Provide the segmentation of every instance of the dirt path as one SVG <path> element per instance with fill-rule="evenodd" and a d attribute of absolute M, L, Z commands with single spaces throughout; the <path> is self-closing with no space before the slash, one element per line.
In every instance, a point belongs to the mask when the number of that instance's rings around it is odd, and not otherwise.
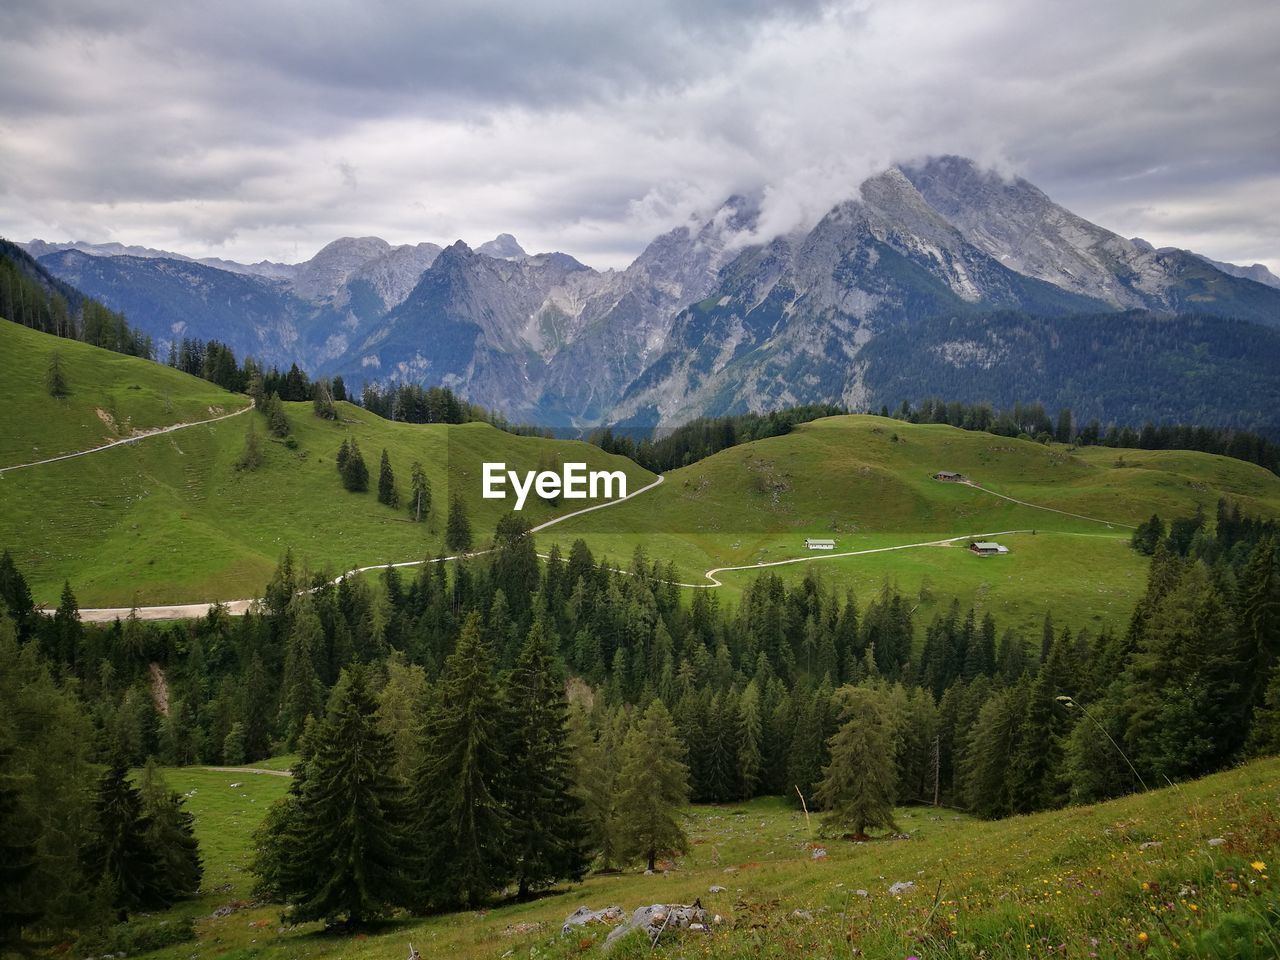
<path fill-rule="evenodd" d="M 253 409 L 252 401 L 248 406 L 232 412 L 200 421 L 179 423 L 138 433 L 132 436 L 104 444 L 100 446 L 28 463 L 0 467 L 0 475 L 15 470 L 49 464 L 100 452 L 123 445 L 135 443 L 148 438 L 188 428 L 216 422 L 240 415 Z"/>
<path fill-rule="evenodd" d="M 1128 529 L 1137 529 L 1132 525 L 1104 520 L 1099 518 L 1082 515 L 1036 504 L 1010 497 L 989 489 L 969 480 L 959 481 L 972 488 L 1007 501 L 1035 509 L 1051 512 L 1070 517 L 1106 525 L 1108 528 L 1121 527 Z"/>
<path fill-rule="evenodd" d="M 200 769 L 212 772 L 258 775 L 264 775 L 291 778 L 293 773 L 288 770 L 275 770 L 251 767 L 233 766 L 222 767 L 210 766 L 205 766 Z"/>
<path fill-rule="evenodd" d="M 215 601 L 189 604 L 164 605 L 127 608 L 84 608 L 79 611 L 82 622 L 109 622 L 135 615 L 138 619 L 146 621 L 201 618 L 219 603 Z M 385 569 L 391 567 L 399 569 L 486 555 L 489 551 L 476 551 L 465 554 L 411 561 L 375 564 L 351 569 L 336 577 L 331 583 L 337 585 L 348 576 Z M 573 517 L 619 504 L 655 488 L 665 481 L 660 474 L 654 481 L 624 497 L 576 510 L 551 519 L 531 529 L 531 533 L 542 531 Z M 257 600 L 253 599 L 223 601 L 221 605 L 229 615 L 244 615 Z"/>

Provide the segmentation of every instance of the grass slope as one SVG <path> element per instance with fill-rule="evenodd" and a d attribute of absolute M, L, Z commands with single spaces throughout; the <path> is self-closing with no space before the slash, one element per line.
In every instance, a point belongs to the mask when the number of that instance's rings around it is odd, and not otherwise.
<path fill-rule="evenodd" d="M 684 815 L 692 851 L 667 875 L 597 876 L 529 903 L 391 924 L 355 937 L 321 933 L 317 924 L 290 929 L 279 924 L 279 906 L 250 907 L 217 919 L 210 916 L 216 908 L 248 898 L 252 831 L 270 799 L 284 793 L 284 778 L 184 768 L 165 772 L 173 788 L 194 792 L 189 801 L 207 865 L 203 895 L 173 913 L 198 917 L 199 942 L 162 951 L 163 958 L 384 958 L 405 954 L 410 942 L 426 957 L 470 958 L 598 956 L 603 930 L 560 938 L 559 925 L 578 905 L 635 907 L 654 902 L 701 902 L 724 920 L 710 937 L 667 938 L 655 953 L 646 942 L 623 942 L 611 958 L 655 956 L 746 958 L 841 957 L 1111 957 L 1130 956 L 1275 957 L 1280 949 L 1280 891 L 1270 873 L 1280 855 L 1280 759 L 1268 759 L 1195 782 L 1097 805 L 991 822 L 976 821 L 949 811 L 920 807 L 899 810 L 899 825 L 912 838 L 859 844 L 826 839 L 827 858 L 812 860 L 804 817 L 770 797 L 738 805 L 692 807 Z M 887 893 L 895 881 L 912 881 L 914 889 L 899 897 Z"/>
<path fill-rule="evenodd" d="M 772 568 L 780 576 L 791 580 L 815 572 L 833 582 L 853 587 L 864 600 L 888 577 L 910 593 L 923 592 L 916 622 L 928 622 L 935 605 L 957 595 L 1027 628 L 1040 621 L 1046 608 L 1084 610 L 1095 624 L 1126 618 L 1145 581 L 1145 560 L 1125 546 L 1133 526 L 1157 511 L 1166 518 L 1190 514 L 1201 504 L 1211 514 L 1220 495 L 1235 499 L 1247 513 L 1280 515 L 1280 479 L 1255 465 L 1206 454 L 1050 446 L 936 425 L 914 425 L 872 416 L 842 416 L 806 423 L 787 435 L 734 447 L 667 475 L 667 483 L 640 500 L 571 520 L 540 535 L 540 548 L 582 536 L 597 553 L 626 561 L 638 544 L 652 557 L 673 560 L 679 580 L 702 583 L 705 570 L 815 555 L 803 548 L 804 537 L 835 538 L 838 553 L 1006 530 L 1037 532 L 999 538 L 1013 549 L 1008 557 L 982 559 L 959 547 L 933 547 Z M 932 480 L 936 470 L 959 471 L 983 486 L 1015 499 L 1113 522 L 1109 525 L 1016 504 L 964 485 Z M 741 571 L 716 574 L 732 596 L 756 574 Z"/>
<path fill-rule="evenodd" d="M 352 567 L 417 559 L 442 553 L 445 518 L 451 489 L 461 491 L 479 545 L 513 501 L 481 500 L 481 463 L 502 460 L 512 469 L 555 469 L 563 461 L 585 461 L 594 469 L 623 469 L 633 491 L 654 478 L 631 462 L 584 443 L 512 436 L 479 422 L 457 426 L 390 423 L 345 402 L 336 423 L 315 418 L 309 403 L 286 404 L 296 448 L 270 438 L 263 416 L 253 413 L 152 438 L 79 458 L 12 472 L 0 478 L 5 508 L 0 515 L 0 547 L 7 547 L 31 582 L 37 601 L 55 604 L 64 578 L 71 581 L 82 607 L 240 599 L 258 595 L 281 555 L 290 547 L 299 563 L 336 572 Z M 379 456 L 387 448 L 402 497 L 408 499 L 411 462 L 422 461 L 432 486 L 433 505 L 426 523 L 410 523 L 407 508 L 393 509 L 376 502 Z M 112 380 L 117 355 L 71 342 L 84 367 L 71 381 L 132 382 L 148 374 L 171 375 L 203 406 L 206 384 L 157 365 L 129 360 L 127 377 Z M 370 473 L 370 492 L 356 494 L 342 489 L 334 458 L 344 437 L 357 439 Z M 265 463 L 253 473 L 236 471 L 251 417 L 265 450 Z M 0 406 L 0 436 L 28 429 L 22 424 L 37 387 L 26 385 L 23 403 Z M 531 496 L 522 514 L 536 523 L 587 504 L 590 500 L 547 504 Z M 243 400 L 219 391 L 223 403 Z M 62 347 L 63 341 L 33 333 Z"/>
<path fill-rule="evenodd" d="M 7 358 L 4 378 L 0 378 L 0 467 L 31 462 L 97 446 L 129 436 L 138 431 L 204 419 L 244 407 L 248 401 L 207 382 L 161 365 L 46 334 L 0 319 L 0 356 Z M 56 400 L 47 391 L 46 378 L 52 356 L 57 352 L 70 389 L 69 396 Z"/>

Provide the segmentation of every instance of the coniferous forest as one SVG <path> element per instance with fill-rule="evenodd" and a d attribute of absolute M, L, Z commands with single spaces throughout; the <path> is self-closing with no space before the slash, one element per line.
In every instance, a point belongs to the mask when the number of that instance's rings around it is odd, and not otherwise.
<path fill-rule="evenodd" d="M 621 571 L 579 543 L 541 563 L 523 523 L 513 515 L 498 526 L 493 552 L 455 564 L 425 562 L 412 575 L 389 567 L 373 582 L 298 569 L 286 553 L 255 612 L 234 618 L 217 608 L 201 620 L 156 626 L 131 617 L 108 625 L 81 624 L 71 584 L 52 614 L 36 613 L 24 578 L 6 554 L 0 562 L 0 688 L 11 708 L 0 717 L 0 807 L 5 811 L 2 934 L 7 944 L 55 937 L 182 898 L 199 886 L 201 860 L 181 798 L 167 790 L 155 764 L 242 764 L 285 752 L 297 754 L 288 796 L 271 809 L 257 835 L 258 894 L 285 904 L 289 918 L 361 924 L 402 909 L 421 914 L 519 898 L 601 867 L 654 867 L 688 847 L 676 810 L 689 801 L 732 801 L 771 793 L 822 812 L 828 828 L 860 837 L 894 830 L 894 805 L 939 802 L 992 818 L 1094 801 L 1208 773 L 1247 757 L 1280 749 L 1280 530 L 1223 502 L 1215 517 L 1152 518 L 1135 534 L 1133 548 L 1151 557 L 1147 589 L 1122 632 L 1092 633 L 1073 622 L 1082 610 L 1048 610 L 1040 635 L 1026 636 L 957 603 L 927 623 L 915 622 L 912 601 L 888 583 L 862 604 L 812 574 L 794 585 L 760 575 L 732 607 L 705 590 L 682 598 L 667 572 L 638 552 Z"/>

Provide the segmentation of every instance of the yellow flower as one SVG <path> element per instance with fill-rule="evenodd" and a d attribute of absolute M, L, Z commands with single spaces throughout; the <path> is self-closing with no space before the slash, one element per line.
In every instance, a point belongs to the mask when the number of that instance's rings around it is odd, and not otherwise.
<path fill-rule="evenodd" d="M 1144 931 L 1138 934 L 1138 938 L 1139 942 L 1144 943 L 1148 942 L 1149 938 L 1148 934 Z"/>
<path fill-rule="evenodd" d="M 1266 869 L 1266 863 L 1262 861 L 1254 861 L 1251 865 L 1252 869 L 1260 873 Z"/>

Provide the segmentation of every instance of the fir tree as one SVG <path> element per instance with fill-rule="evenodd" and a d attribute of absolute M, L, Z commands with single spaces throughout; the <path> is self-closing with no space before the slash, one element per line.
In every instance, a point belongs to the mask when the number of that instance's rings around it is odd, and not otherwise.
<path fill-rule="evenodd" d="M 145 837 L 160 859 L 162 882 L 170 898 L 176 899 L 194 896 L 198 891 L 203 874 L 203 865 L 194 831 L 194 818 L 184 807 L 185 801 L 182 795 L 169 789 L 154 762 L 150 760 L 144 769 L 139 785 L 143 813 L 149 822 Z"/>
<path fill-rule="evenodd" d="M 503 781 L 508 759 L 503 749 L 498 689 L 493 676 L 495 654 L 484 634 L 479 614 L 472 612 L 465 621 L 455 651 L 447 658 L 433 709 L 427 723 L 423 767 L 416 777 L 422 813 L 421 835 L 428 851 L 428 876 L 432 878 L 431 902 L 439 906 L 470 906 L 483 902 L 510 878 L 512 862 L 510 814 L 494 788 Z"/>
<path fill-rule="evenodd" d="M 383 448 L 380 461 L 380 470 L 378 492 L 378 501 L 393 508 L 399 508 L 399 494 L 396 488 L 394 476 L 387 449 Z"/>
<path fill-rule="evenodd" d="M 422 464 L 418 461 L 414 461 L 411 467 L 411 492 L 408 506 L 411 514 L 416 522 L 420 522 L 429 515 L 431 504 L 431 491 L 430 484 Z"/>
<path fill-rule="evenodd" d="M 324 708 L 324 691 L 317 672 L 317 664 L 325 641 L 323 627 L 310 594 L 301 593 L 293 601 L 294 616 L 286 647 L 281 708 L 281 719 L 287 745 L 290 749 L 295 745 L 309 716 L 320 717 Z"/>
<path fill-rule="evenodd" d="M 368 471 L 356 441 L 353 437 L 347 445 L 347 455 L 341 459 L 340 470 L 344 487 L 349 491 L 356 492 L 365 492 L 368 488 Z"/>
<path fill-rule="evenodd" d="M 361 669 L 344 670 L 331 695 L 326 715 L 309 738 L 314 751 L 306 769 L 306 780 L 287 830 L 291 847 L 285 854 L 275 877 L 286 900 L 292 905 L 288 916 L 295 922 L 321 920 L 358 925 L 377 919 L 393 908 L 417 904 L 419 866 L 411 833 L 413 815 L 405 786 L 391 773 L 394 757 L 389 739 L 377 728 L 375 702 Z"/>
<path fill-rule="evenodd" d="M 451 500 L 448 513 L 446 532 L 446 548 L 457 553 L 462 553 L 470 550 L 473 544 L 471 525 L 466 513 L 464 504 L 459 496 L 455 495 Z"/>
<path fill-rule="evenodd" d="M 69 393 L 68 381 L 62 364 L 61 355 L 57 350 L 51 354 L 46 376 L 46 385 L 50 396 L 59 399 L 66 397 Z"/>
<path fill-rule="evenodd" d="M 868 828 L 897 829 L 892 817 L 896 791 L 896 773 L 894 768 L 891 724 L 881 697 L 876 691 L 863 687 L 844 687 L 837 694 L 843 724 L 829 742 L 830 760 L 823 769 L 821 782 L 814 795 L 815 804 L 828 811 L 823 821 L 828 827 L 851 830 L 857 839 L 865 839 Z"/>
<path fill-rule="evenodd" d="M 40 904 L 32 897 L 28 886 L 32 880 L 37 864 L 37 839 L 40 832 L 39 820 L 26 808 L 13 765 L 13 749 L 0 747 L 0 824 L 4 825 L 0 832 L 0 956 L 25 953 L 22 947 L 23 928 L 40 919 L 42 912 Z"/>
<path fill-rule="evenodd" d="M 623 747 L 615 816 L 620 855 L 625 859 L 644 859 L 649 870 L 654 870 L 658 855 L 685 853 L 688 848 L 688 839 L 679 821 L 679 811 L 689 800 L 688 770 L 682 759 L 685 749 L 678 738 L 671 716 L 660 700 L 654 700 L 627 735 Z"/>
<path fill-rule="evenodd" d="M 563 682 L 556 668 L 544 610 L 535 619 L 506 684 L 509 730 L 506 799 L 511 818 L 511 847 L 515 857 L 515 879 L 519 899 L 526 899 L 530 892 L 562 879 L 579 880 L 588 865 L 582 839 L 585 829 L 580 802 L 571 794 L 572 783 L 566 737 L 566 706 Z"/>
<path fill-rule="evenodd" d="M 251 420 L 246 431 L 244 445 L 242 452 L 235 464 L 235 469 L 239 471 L 250 472 L 254 471 L 263 463 L 264 457 L 260 439 L 253 421 Z"/>
<path fill-rule="evenodd" d="M 101 886 L 122 921 L 134 910 L 167 906 L 174 898 L 175 891 L 168 886 L 162 861 L 150 838 L 151 820 L 144 812 L 140 793 L 129 783 L 127 766 L 123 757 L 117 754 L 99 781 L 95 803 L 96 827 L 94 838 L 86 853 L 86 864 L 89 877 Z"/>

